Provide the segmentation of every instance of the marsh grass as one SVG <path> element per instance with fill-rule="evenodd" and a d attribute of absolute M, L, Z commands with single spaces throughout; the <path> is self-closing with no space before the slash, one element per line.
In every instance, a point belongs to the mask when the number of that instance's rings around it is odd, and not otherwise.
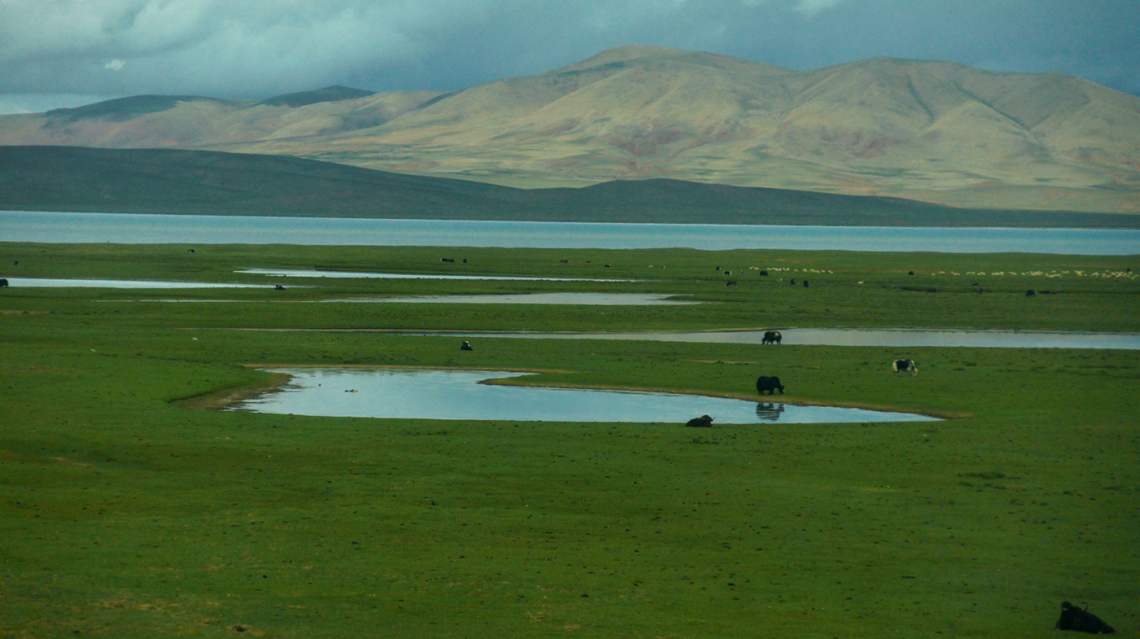
<path fill-rule="evenodd" d="M 600 259 L 647 281 L 619 285 L 579 284 L 558 289 L 678 293 L 717 301 L 698 307 L 604 309 L 489 306 L 153 303 L 153 291 L 0 289 L 0 558 L 0 637 L 236 635 L 272 637 L 641 636 L 721 637 L 1051 636 L 1060 600 L 1084 601 L 1127 637 L 1139 626 L 1140 532 L 1139 357 L 1131 350 L 816 347 L 480 338 L 473 352 L 460 352 L 458 338 L 354 331 L 373 328 L 567 330 L 758 327 L 780 325 L 933 326 L 1136 331 L 1137 281 L 1066 278 L 1049 283 L 1065 294 L 1025 299 L 1022 280 L 995 282 L 989 309 L 901 290 L 917 256 L 797 253 L 471 251 L 481 272 L 512 274 L 586 272 Z M 249 364 L 404 366 L 541 371 L 516 383 L 667 390 L 751 398 L 757 374 L 779 374 L 790 401 L 861 405 L 958 416 L 932 423 L 719 426 L 698 432 L 676 424 L 579 424 L 558 422 L 479 422 L 321 418 L 204 410 L 186 402 L 280 382 Z M 238 266 L 442 269 L 432 250 L 269 247 L 70 247 L 5 244 L 0 257 L 38 275 L 236 281 Z M 283 292 L 294 297 L 520 290 L 514 283 L 351 281 Z M 922 256 L 933 270 L 1068 268 L 1123 270 L 1131 258 Z M 805 290 L 758 280 L 726 292 L 713 265 L 831 269 Z M 895 377 L 888 363 L 900 355 L 924 364 L 916 377 Z M 348 332 L 284 332 L 266 328 L 352 328 Z M 234 299 L 256 299 L 266 292 L 227 291 Z"/>

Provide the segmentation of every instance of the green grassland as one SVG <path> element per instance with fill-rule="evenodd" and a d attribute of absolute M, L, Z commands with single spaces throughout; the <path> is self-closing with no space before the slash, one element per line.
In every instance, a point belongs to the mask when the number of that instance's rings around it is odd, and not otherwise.
<path fill-rule="evenodd" d="M 1 276 L 165 279 L 264 282 L 235 268 L 299 268 L 633 279 L 625 282 L 289 279 L 284 290 L 0 289 L 0 637 L 154 636 L 377 637 L 543 636 L 716 637 L 1051 636 L 1061 600 L 1084 602 L 1127 637 L 1140 625 L 1140 449 L 1137 352 L 1092 350 L 771 346 L 478 338 L 473 353 L 458 350 L 459 338 L 429 331 L 722 329 L 804 326 L 909 326 L 1140 331 L 1134 257 L 880 254 L 776 251 L 600 251 L 329 247 L 46 245 L 0 244 Z M 697 430 L 674 424 L 587 424 L 559 422 L 470 422 L 317 418 L 206 410 L 229 394 L 277 381 L 250 364 L 454 367 L 540 371 L 515 383 L 670 390 L 751 399 L 757 374 L 778 374 L 787 386 L 785 401 L 883 407 L 953 417 L 927 423 L 720 426 Z M 618 307 L 299 303 L 331 298 L 535 291 L 649 292 L 708 301 L 694 306 Z M 911 356 L 923 366 L 916 377 L 895 377 L 888 361 Z M 739 285 L 729 289 L 715 266 L 731 269 Z M 763 278 L 749 267 L 790 269 Z M 809 289 L 787 286 L 790 277 L 810 279 Z M 156 299 L 233 300 L 173 304 Z"/>
<path fill-rule="evenodd" d="M 522 189 L 457 179 L 399 174 L 292 157 L 163 149 L 107 149 L 41 146 L 0 146 L 0 210 L 372 218 L 566 221 L 587 222 L 976 227 L 983 226 L 1097 228 L 1140 228 L 1140 216 L 1131 214 L 954 207 L 888 197 L 859 196 L 781 189 L 728 186 L 667 179 L 618 181 L 577 188 Z"/>

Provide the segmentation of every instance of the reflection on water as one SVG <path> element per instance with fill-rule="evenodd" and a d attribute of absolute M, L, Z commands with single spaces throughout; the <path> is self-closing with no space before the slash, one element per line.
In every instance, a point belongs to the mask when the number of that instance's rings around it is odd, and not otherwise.
<path fill-rule="evenodd" d="M 1100 333 L 976 330 L 870 329 L 781 329 L 782 344 L 771 348 L 783 348 L 796 345 L 922 347 L 1044 348 L 1106 349 L 1140 350 L 1140 333 Z M 762 344 L 765 331 L 694 331 L 686 332 L 529 333 L 508 333 L 464 334 L 468 336 L 546 339 L 592 339 L 664 341 L 702 343 Z"/>
<path fill-rule="evenodd" d="M 480 382 L 528 375 L 513 372 L 412 370 L 288 369 L 278 371 L 292 375 L 292 382 L 279 391 L 241 403 L 239 409 L 266 413 L 323 416 L 458 420 L 506 420 L 564 422 L 625 422 L 685 424 L 692 417 L 707 414 L 714 418 L 714 424 L 751 424 L 778 419 L 782 423 L 807 423 L 929 421 L 936 419 L 921 415 L 832 407 L 781 405 L 762 415 L 754 402 L 692 395 L 510 386 Z"/>
<path fill-rule="evenodd" d="M 774 422 L 779 421 L 786 409 L 784 404 L 762 403 L 758 403 L 755 410 L 756 416 L 761 420 Z"/>

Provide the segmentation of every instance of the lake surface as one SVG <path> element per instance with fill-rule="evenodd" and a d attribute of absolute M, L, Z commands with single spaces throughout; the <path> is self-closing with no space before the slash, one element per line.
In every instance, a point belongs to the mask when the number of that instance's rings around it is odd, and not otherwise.
<path fill-rule="evenodd" d="M 780 348 L 795 344 L 843 346 L 1023 348 L 1056 348 L 1140 350 L 1140 333 L 1089 333 L 985 330 L 863 329 L 779 329 L 782 335 L 782 344 L 771 348 Z M 482 337 L 491 338 L 640 340 L 703 343 L 761 344 L 765 331 L 695 331 L 691 332 L 524 333 L 467 333 L 461 335 L 470 338 Z"/>
<path fill-rule="evenodd" d="M 291 383 L 278 392 L 242 402 L 237 409 L 266 413 L 320 416 L 458 420 L 505 420 L 562 422 L 619 422 L 684 424 L 687 420 L 708 413 L 716 424 L 797 423 L 839 423 L 917 421 L 937 421 L 932 416 L 832 407 L 796 406 L 773 399 L 759 402 L 690 395 L 505 386 L 479 382 L 522 376 L 528 373 L 476 371 L 321 369 L 277 369 L 292 376 Z"/>
<path fill-rule="evenodd" d="M 372 272 L 301 270 L 297 269 L 271 269 L 251 268 L 234 271 L 240 274 L 250 274 L 297 278 L 369 279 L 422 279 L 445 280 L 481 280 L 504 281 L 555 281 L 578 282 L 631 282 L 636 280 L 580 278 L 528 277 L 518 276 L 455 275 L 414 273 L 388 273 Z"/>
<path fill-rule="evenodd" d="M 52 288 L 69 287 L 78 287 L 128 289 L 191 289 L 214 288 L 274 288 L 273 284 L 245 284 L 166 281 L 128 280 L 76 279 L 40 278 L 29 278 L 7 277 L 10 287 L 48 287 Z"/>
<path fill-rule="evenodd" d="M 925 228 L 573 223 L 541 222 L 397 220 L 73 213 L 0 211 L 0 241 L 64 243 L 115 243 L 373 245 L 569 248 L 609 248 L 618 249 L 686 247 L 709 250 L 748 249 L 778 249 L 977 253 L 1018 252 L 1055 254 L 1140 255 L 1140 230 Z"/>

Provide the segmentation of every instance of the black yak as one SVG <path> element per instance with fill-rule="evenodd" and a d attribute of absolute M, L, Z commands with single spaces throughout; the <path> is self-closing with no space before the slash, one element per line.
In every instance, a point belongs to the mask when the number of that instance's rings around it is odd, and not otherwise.
<path fill-rule="evenodd" d="M 1085 609 L 1079 608 L 1066 601 L 1061 604 L 1062 608 L 1061 616 L 1055 627 L 1056 630 L 1071 630 L 1095 634 L 1112 634 L 1116 631 L 1105 622 L 1095 615 L 1087 611 L 1087 603 Z"/>
<path fill-rule="evenodd" d="M 774 391 L 778 389 L 782 395 L 784 392 L 785 386 L 781 384 L 779 377 L 773 376 L 759 376 L 756 383 L 756 388 L 759 394 L 763 394 L 766 392 L 770 395 L 774 394 Z"/>
<path fill-rule="evenodd" d="M 706 414 L 689 420 L 685 425 L 688 427 L 710 428 L 713 418 Z"/>

